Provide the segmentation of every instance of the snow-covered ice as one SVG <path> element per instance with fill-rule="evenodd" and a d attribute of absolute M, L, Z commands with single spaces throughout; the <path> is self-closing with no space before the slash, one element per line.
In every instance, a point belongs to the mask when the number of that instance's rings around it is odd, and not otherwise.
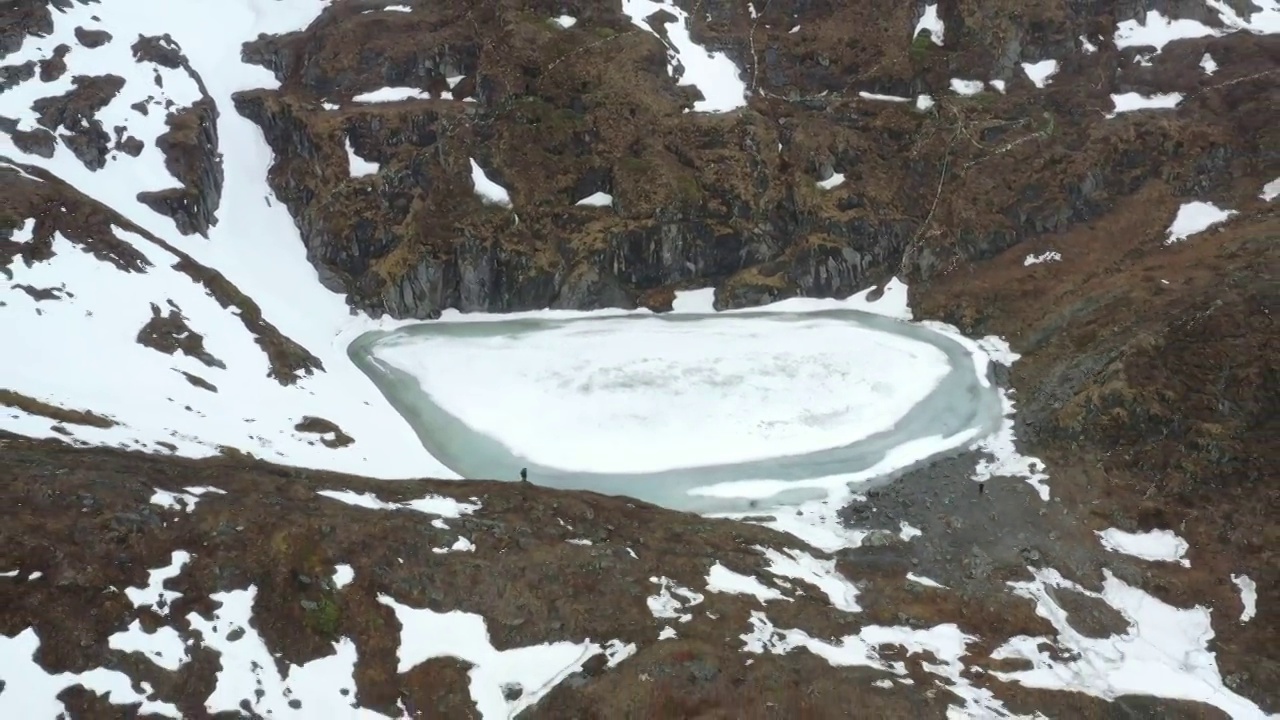
<path fill-rule="evenodd" d="M 1102 531 L 1096 531 L 1104 547 L 1109 551 L 1117 552 L 1152 561 L 1176 562 L 1188 568 L 1191 564 L 1184 556 L 1189 547 L 1186 541 L 1170 530 L 1160 529 L 1133 533 L 1114 528 L 1109 528 Z"/>
<path fill-rule="evenodd" d="M 1027 62 L 1022 63 L 1022 67 L 1024 71 L 1033 84 L 1038 88 L 1045 88 L 1051 78 L 1058 70 L 1058 61 L 1051 58 L 1033 63 Z"/>
<path fill-rule="evenodd" d="M 1114 105 L 1114 111 L 1106 115 L 1107 118 L 1113 118 L 1122 113 L 1154 109 L 1174 109 L 1184 99 L 1182 93 L 1175 92 L 1169 93 L 1157 93 L 1148 97 L 1134 91 L 1110 95 Z"/>
<path fill-rule="evenodd" d="M 1243 574 L 1237 575 L 1233 574 L 1230 579 L 1237 586 L 1241 599 L 1242 611 L 1238 621 L 1244 623 L 1250 620 L 1256 615 L 1257 607 L 1257 584 L 1247 575 Z"/>
<path fill-rule="evenodd" d="M 431 400 L 474 430 L 494 437 L 513 452 L 536 463 L 563 470 L 601 472 L 651 472 L 806 453 L 844 445 L 888 429 L 933 390 L 949 369 L 944 353 L 933 346 L 853 325 L 839 318 L 778 322 L 727 314 L 705 322 L 673 323 L 661 318 L 609 318 L 559 325 L 520 335 L 430 336 L 430 352 L 414 337 L 380 343 L 374 351 L 378 360 L 411 374 Z M 590 442 L 563 442 L 565 438 L 591 438 Z M 538 422 L 513 422 L 513 418 L 538 418 Z"/>
<path fill-rule="evenodd" d="M 1181 205 L 1166 234 L 1165 245 L 1171 245 L 1186 239 L 1191 236 L 1205 231 L 1216 225 L 1226 221 L 1238 213 L 1236 211 L 1220 208 L 1213 203 L 1198 201 L 1192 201 Z"/>
<path fill-rule="evenodd" d="M 694 103 L 693 111 L 715 113 L 732 111 L 746 105 L 747 88 L 737 67 L 726 53 L 719 51 L 712 52 L 694 42 L 690 33 L 690 18 L 688 13 L 673 3 L 650 0 L 622 0 L 622 10 L 636 27 L 657 37 L 668 50 L 669 73 L 678 79 L 678 84 L 695 86 L 705 98 Z M 649 25 L 648 18 L 659 11 L 664 11 L 676 19 L 665 24 L 666 40 Z"/>
<path fill-rule="evenodd" d="M 486 203 L 511 207 L 511 198 L 509 192 L 499 184 L 491 179 L 474 159 L 470 159 L 471 177 L 476 194 Z"/>
<path fill-rule="evenodd" d="M 1206 649 L 1214 634 L 1208 609 L 1198 606 L 1186 609 L 1175 608 L 1105 572 L 1102 593 L 1094 592 L 1068 580 L 1052 568 L 1030 569 L 1034 577 L 1030 581 L 1010 583 L 1015 593 L 1035 601 L 1037 614 L 1050 622 L 1056 630 L 1056 643 L 1064 652 L 1045 652 L 1041 646 L 1055 644 L 1052 638 L 1016 636 L 990 654 L 993 659 L 1019 659 L 1031 663 L 1031 669 L 991 673 L 995 678 L 1036 688 L 1079 692 L 1108 700 L 1128 695 L 1142 695 L 1202 702 L 1219 708 L 1235 720 L 1260 720 L 1267 717 L 1256 704 L 1230 690 L 1224 684 L 1213 653 Z M 1102 638 L 1089 637 L 1072 628 L 1068 614 L 1052 597 L 1049 588 L 1064 588 L 1105 602 L 1125 616 L 1131 627 L 1123 634 Z"/>

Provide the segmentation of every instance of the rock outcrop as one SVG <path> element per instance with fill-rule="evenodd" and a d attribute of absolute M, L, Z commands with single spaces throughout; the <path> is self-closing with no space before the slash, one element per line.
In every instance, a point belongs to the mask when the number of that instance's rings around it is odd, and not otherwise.
<path fill-rule="evenodd" d="M 172 218 L 178 231 L 185 235 L 198 234 L 207 237 L 209 228 L 217 223 L 216 212 L 220 203 L 224 178 L 218 140 L 217 122 L 220 112 L 198 73 L 191 65 L 176 42 L 169 35 L 139 38 L 131 48 L 138 62 L 152 62 L 167 68 L 184 70 L 199 89 L 202 98 L 187 107 L 171 111 L 166 118 L 167 131 L 156 139 L 156 145 L 164 155 L 166 168 L 173 177 L 182 183 L 180 187 L 139 193 L 136 199 L 158 213 Z M 121 143 L 127 153 L 130 149 Z"/>
<path fill-rule="evenodd" d="M 72 89 L 60 95 L 38 99 L 31 105 L 37 116 L 36 122 L 48 131 L 57 132 L 64 145 L 90 170 L 97 170 L 105 166 L 111 140 L 101 121 L 95 117 L 96 113 L 112 101 L 124 85 L 126 80 L 118 75 L 109 74 L 96 76 L 77 76 L 72 79 Z"/>
<path fill-rule="evenodd" d="M 1027 238 L 1059 233 L 1096 219 L 1152 178 L 1169 179 L 1185 194 L 1222 190 L 1233 177 L 1257 176 L 1280 141 L 1264 118 L 1275 101 L 1263 91 L 1280 54 L 1276 41 L 1242 34 L 1183 43 L 1142 65 L 1133 61 L 1140 48 L 1117 49 L 1110 40 L 1117 22 L 1144 12 L 1137 2 L 1105 17 L 1086 7 L 1022 7 L 1018 21 L 999 8 L 943 7 L 948 29 L 941 46 L 910 40 L 919 12 L 911 6 L 837 8 L 771 3 L 756 20 L 735 6 L 712 3 L 692 20 L 694 39 L 733 58 L 752 94 L 745 108 L 721 116 L 687 112 L 698 93 L 668 76 L 663 45 L 611 7 L 583 8 L 569 30 L 508 4 L 460 16 L 444 5 L 395 14 L 339 2 L 304 31 L 247 43 L 243 57 L 275 72 L 282 88 L 238 95 L 237 110 L 261 126 L 278 159 L 270 180 L 297 220 L 312 259 L 329 288 L 349 293 L 354 305 L 399 317 L 430 317 L 447 307 L 489 311 L 633 304 L 641 293 L 665 287 L 715 284 L 720 307 L 738 307 L 793 295 L 846 295 L 898 273 L 918 283 L 996 255 Z M 1108 116 L 1112 92 L 1182 92 L 1187 98 L 1176 110 Z M 487 205 L 470 190 L 472 159 L 512 196 L 512 208 Z M 419 88 L 421 97 L 382 104 L 357 99 L 386 85 Z M 1050 84 L 1036 88 L 1021 63 L 1057 61 Z M 347 144 L 380 170 L 353 178 L 347 171 Z M 1206 49 L 1231 69 L 1213 76 L 1190 71 Z M 954 77 L 998 82 L 971 96 L 952 91 Z M 613 196 L 607 208 L 574 204 L 597 191 Z M 876 96 L 933 97 L 933 105 L 886 101 Z M 828 190 L 817 185 L 838 171 L 846 180 Z M 868 28 L 850 44 L 846 27 Z M 1081 36 L 1100 49 L 1083 53 Z"/>

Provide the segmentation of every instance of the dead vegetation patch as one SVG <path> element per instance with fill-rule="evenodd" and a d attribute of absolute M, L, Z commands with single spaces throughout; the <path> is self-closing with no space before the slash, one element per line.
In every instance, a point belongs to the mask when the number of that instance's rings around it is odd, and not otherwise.
<path fill-rule="evenodd" d="M 162 353 L 170 355 L 180 352 L 201 362 L 207 366 L 226 369 L 225 363 L 214 356 L 204 348 L 204 337 L 190 328 L 185 317 L 173 302 L 169 301 L 170 306 L 167 314 L 162 314 L 161 307 L 151 302 L 152 317 L 140 330 L 136 338 L 137 343 Z"/>
<path fill-rule="evenodd" d="M 70 409 L 58 406 L 6 389 L 0 388 L 0 405 L 9 406 L 30 414 L 45 417 L 58 422 L 106 429 L 118 425 L 115 421 L 91 411 Z"/>
<path fill-rule="evenodd" d="M 197 375 L 181 370 L 177 370 L 190 384 L 196 387 L 210 392 L 217 393 L 218 389 L 214 384 Z"/>
<path fill-rule="evenodd" d="M 349 446 L 355 442 L 354 438 L 348 435 L 335 423 L 326 419 L 313 416 L 304 416 L 302 420 L 295 425 L 294 429 L 299 432 L 315 434 L 325 436 L 320 438 L 320 442 L 325 446 L 333 449 Z"/>

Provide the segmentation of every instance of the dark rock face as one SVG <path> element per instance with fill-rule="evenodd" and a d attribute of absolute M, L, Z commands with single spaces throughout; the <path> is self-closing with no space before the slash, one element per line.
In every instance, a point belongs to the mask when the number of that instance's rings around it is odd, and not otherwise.
<path fill-rule="evenodd" d="M 36 155 L 45 158 L 51 158 L 55 155 L 57 139 L 52 132 L 43 128 L 37 128 L 27 131 L 12 131 L 10 136 L 16 147 L 24 152 Z"/>
<path fill-rule="evenodd" d="M 188 107 L 171 111 L 166 118 L 167 131 L 156 139 L 156 145 L 164 155 L 166 167 L 170 174 L 183 184 L 179 187 L 139 193 L 136 199 L 156 212 L 171 218 L 179 232 L 185 235 L 198 234 L 207 237 L 209 228 L 217 223 L 216 213 L 220 203 L 224 177 L 217 129 L 218 107 L 208 92 L 199 73 L 192 67 L 177 43 L 168 34 L 160 36 L 141 36 L 131 47 L 137 62 L 151 62 L 170 69 L 183 69 L 200 90 L 203 97 Z M 133 145 L 118 141 L 126 152 L 142 150 L 135 138 Z"/>
<path fill-rule="evenodd" d="M 1114 22 L 1154 8 L 1135 2 L 1110 16 L 1091 4 L 1019 7 L 1018 21 L 998 7 L 944 6 L 945 47 L 913 47 L 905 38 L 920 13 L 912 7 L 771 4 L 756 23 L 735 8 L 713 4 L 694 18 L 694 39 L 731 55 L 754 94 L 745 108 L 721 116 L 687 112 L 698 94 L 669 78 L 662 44 L 610 7 L 578 9 L 579 23 L 567 31 L 505 6 L 459 19 L 443 8 L 401 13 L 362 12 L 358 4 L 335 4 L 305 30 L 246 43 L 242 56 L 275 72 L 283 87 L 237 95 L 237 110 L 260 126 L 278 158 L 269 179 L 276 194 L 289 206 L 325 286 L 347 294 L 354 306 L 399 317 L 431 318 L 443 308 L 502 311 L 547 307 L 632 306 L 645 294 L 673 287 L 715 286 L 720 307 L 739 307 L 791 296 L 846 296 L 898 274 L 920 286 L 960 267 L 988 260 L 1028 238 L 1063 233 L 1099 217 L 1154 178 L 1176 177 L 1181 192 L 1206 195 L 1264 166 L 1277 132 L 1260 121 L 1274 101 L 1257 92 L 1260 77 L 1227 85 L 1173 68 L 1194 65 L 1206 46 L 1233 64 L 1232 77 L 1247 77 L 1279 61 L 1277 42 L 1239 35 L 1171 46 L 1148 68 L 1099 40 L 1114 31 Z M 1182 92 L 1189 97 L 1176 112 L 1137 113 L 1106 120 L 1111 92 Z M 511 194 L 512 208 L 487 205 L 472 192 L 471 161 Z M 354 102 L 358 94 L 393 85 L 419 88 L 433 98 L 380 104 Z M 1001 78 L 1008 91 L 958 97 L 948 86 L 953 77 Z M 1061 66 L 1048 88 L 1034 88 L 1019 64 L 1056 58 Z M 866 99 L 859 92 L 935 97 L 932 109 Z M 373 175 L 350 177 L 346 144 L 380 169 Z M 607 207 L 578 206 L 577 201 L 597 191 L 613 196 Z M 1098 53 L 1080 53 L 1081 35 L 1098 39 Z M 838 171 L 846 180 L 829 190 L 816 185 Z M 840 27 L 872 28 L 851 43 Z M 1186 3 L 1171 3 L 1160 12 L 1191 12 Z M 597 73 L 606 62 L 630 70 Z"/>
<path fill-rule="evenodd" d="M 82 27 L 76 27 L 74 33 L 76 38 L 79 43 L 87 48 L 93 49 L 104 45 L 112 40 L 112 36 L 109 32 L 102 30 L 87 29 Z"/>
<path fill-rule="evenodd" d="M 104 167 L 110 147 L 110 137 L 94 114 L 113 100 L 123 87 L 125 79 L 116 75 L 96 76 L 77 76 L 72 79 L 73 88 L 62 95 L 38 99 L 32 104 L 32 108 L 37 114 L 37 123 L 50 131 L 64 130 L 59 136 L 63 142 L 88 169 L 97 170 Z"/>
<path fill-rule="evenodd" d="M 185 235 L 198 234 L 206 236 L 210 227 L 216 223 L 216 211 L 220 203 L 223 178 L 221 156 L 218 150 L 217 123 L 218 111 L 213 101 L 207 98 L 198 101 L 189 107 L 172 113 L 165 119 L 169 130 L 157 138 L 157 146 L 164 154 L 167 168 L 172 175 L 183 183 L 182 187 L 139 193 L 137 199 L 158 213 L 172 218 L 178 230 Z M 131 148 L 122 141 L 121 145 L 127 153 Z M 134 137 L 134 143 L 141 143 Z"/>
<path fill-rule="evenodd" d="M 8 90 L 35 77 L 36 67 L 35 61 L 29 60 L 21 64 L 0 67 L 0 92 Z"/>
<path fill-rule="evenodd" d="M 60 78 L 67 70 L 65 58 L 70 51 L 70 46 L 60 43 L 54 50 L 50 57 L 39 61 L 39 77 L 42 82 L 52 82 Z"/>

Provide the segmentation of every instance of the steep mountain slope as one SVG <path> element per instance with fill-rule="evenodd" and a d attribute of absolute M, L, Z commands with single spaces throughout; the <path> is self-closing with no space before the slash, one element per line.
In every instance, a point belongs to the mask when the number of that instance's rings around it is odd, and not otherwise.
<path fill-rule="evenodd" d="M 852 707 L 875 717 L 1259 717 L 1280 711 L 1280 555 L 1276 554 L 1277 465 L 1276 200 L 1280 178 L 1280 7 L 1272 0 L 1082 3 L 595 2 L 311 0 L 15 0 L 0 9 L 0 332 L 0 440 L 0 714 L 16 717 L 206 717 L 220 712 L 292 717 L 351 716 L 742 717 L 846 717 Z M 381 478 L 452 477 L 345 355 L 360 332 L 447 311 L 670 306 L 676 289 L 715 287 L 717 308 L 749 307 L 794 295 L 844 297 L 896 276 L 909 282 L 916 315 L 1007 340 L 1022 357 L 997 379 L 1014 390 L 1017 444 L 1046 461 L 1051 501 L 1019 481 L 972 490 L 975 462 L 988 478 L 1019 473 L 977 452 L 917 469 L 839 511 L 857 540 L 828 554 L 750 523 L 704 519 L 617 499 L 498 483 L 382 482 L 261 462 Z M 1093 531 L 1136 531 L 1128 542 L 1182 567 L 1108 552 Z M 1151 530 L 1173 531 L 1190 547 L 1170 550 Z"/>

